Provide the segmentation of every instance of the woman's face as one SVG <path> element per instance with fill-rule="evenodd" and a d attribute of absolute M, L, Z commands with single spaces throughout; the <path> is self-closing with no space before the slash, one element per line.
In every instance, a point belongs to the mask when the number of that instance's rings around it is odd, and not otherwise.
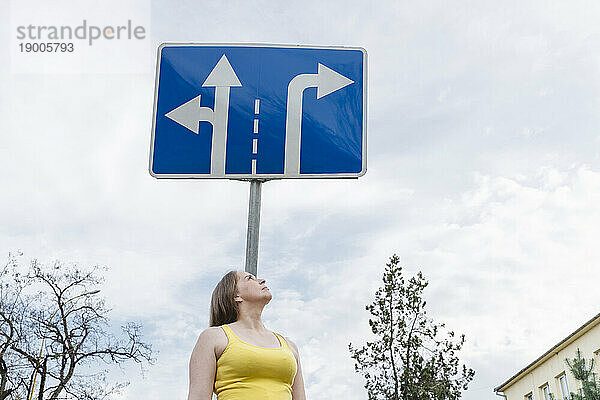
<path fill-rule="evenodd" d="M 265 284 L 266 280 L 256 278 L 253 274 L 246 272 L 238 271 L 237 292 L 239 297 L 244 300 L 249 301 L 265 300 L 270 301 L 272 295 Z"/>

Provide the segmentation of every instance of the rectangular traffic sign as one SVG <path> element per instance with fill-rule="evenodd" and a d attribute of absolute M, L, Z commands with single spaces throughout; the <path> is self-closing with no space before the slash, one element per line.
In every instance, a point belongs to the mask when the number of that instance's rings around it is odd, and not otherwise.
<path fill-rule="evenodd" d="M 363 48 L 236 44 L 164 43 L 158 49 L 150 163 L 150 175 L 159 178 L 202 178 L 259 179 L 359 177 L 366 173 L 366 52 Z"/>

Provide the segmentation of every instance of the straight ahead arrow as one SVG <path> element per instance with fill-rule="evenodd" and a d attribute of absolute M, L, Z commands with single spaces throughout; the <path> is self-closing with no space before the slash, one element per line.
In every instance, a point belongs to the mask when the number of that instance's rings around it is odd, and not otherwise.
<path fill-rule="evenodd" d="M 210 123 L 213 127 L 211 150 L 211 175 L 216 176 L 225 176 L 225 170 L 226 146 L 227 137 L 230 87 L 242 87 L 239 80 L 227 58 L 224 54 L 215 66 L 202 85 L 204 87 L 215 87 L 215 101 L 214 108 L 204 107 L 200 106 L 200 95 L 188 101 L 164 115 L 169 118 L 197 134 L 199 133 L 199 122 L 204 121 Z"/>

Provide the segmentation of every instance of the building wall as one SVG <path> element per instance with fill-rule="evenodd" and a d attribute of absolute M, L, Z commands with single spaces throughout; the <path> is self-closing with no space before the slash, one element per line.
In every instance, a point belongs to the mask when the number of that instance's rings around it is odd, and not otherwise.
<path fill-rule="evenodd" d="M 578 347 L 586 360 L 594 358 L 596 373 L 600 374 L 600 360 L 598 354 L 600 350 L 600 321 L 595 321 L 596 325 L 588 331 L 561 350 L 550 357 L 541 364 L 531 370 L 519 380 L 506 389 L 504 392 L 508 400 L 525 400 L 527 394 L 533 393 L 533 399 L 538 400 L 545 400 L 541 391 L 541 387 L 547 383 L 551 392 L 554 396 L 556 400 L 563 400 L 558 379 L 562 373 L 566 373 L 569 391 L 577 394 L 580 387 L 578 382 L 574 379 L 565 360 L 574 358 Z"/>

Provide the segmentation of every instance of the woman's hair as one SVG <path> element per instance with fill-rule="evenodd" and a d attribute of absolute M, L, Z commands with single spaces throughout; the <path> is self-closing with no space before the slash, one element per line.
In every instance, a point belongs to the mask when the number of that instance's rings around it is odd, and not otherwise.
<path fill-rule="evenodd" d="M 236 321 L 238 316 L 238 306 L 234 299 L 236 295 L 238 278 L 237 271 L 233 270 L 225 274 L 213 291 L 211 299 L 209 324 L 211 327 L 231 323 Z"/>

